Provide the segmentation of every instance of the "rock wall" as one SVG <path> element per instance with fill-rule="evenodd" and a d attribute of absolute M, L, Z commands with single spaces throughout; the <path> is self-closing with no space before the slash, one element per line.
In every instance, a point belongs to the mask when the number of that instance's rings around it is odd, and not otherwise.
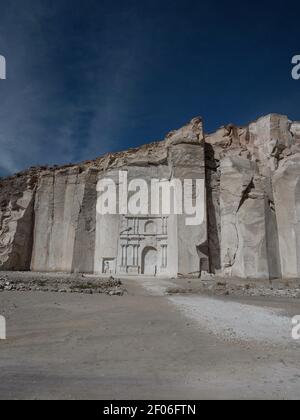
<path fill-rule="evenodd" d="M 273 184 L 275 200 L 275 205 L 277 218 L 279 239 L 280 259 L 283 275 L 286 277 L 299 277 L 300 273 L 300 152 L 288 157 L 284 160 L 276 172 L 273 177 Z"/>
<path fill-rule="evenodd" d="M 198 117 L 182 128 L 168 134 L 165 140 L 127 151 L 108 155 L 77 165 L 70 165 L 60 168 L 35 168 L 6 179 L 0 179 L 0 270 L 19 270 L 102 273 L 105 259 L 118 259 L 120 254 L 119 238 L 122 221 L 119 216 L 101 216 L 96 213 L 97 193 L 96 187 L 98 180 L 109 176 L 115 179 L 120 168 L 127 172 L 129 181 L 134 178 L 144 178 L 148 183 L 152 178 L 177 179 L 195 178 L 205 180 L 206 189 L 203 199 L 207 201 L 205 219 L 200 227 L 186 226 L 183 216 L 169 217 L 169 241 L 173 244 L 168 249 L 168 269 L 164 273 L 169 276 L 196 274 L 203 270 L 221 275 L 254 278 L 298 277 L 300 273 L 300 123 L 291 121 L 284 115 L 270 114 L 244 127 L 229 125 L 222 127 L 213 134 L 204 135 L 202 121 Z"/>
<path fill-rule="evenodd" d="M 297 181 L 300 175 L 300 166 L 298 166 L 300 141 L 299 130 L 300 124 L 289 121 L 286 116 L 272 114 L 261 118 L 246 127 L 236 127 L 229 125 L 206 137 L 207 149 L 207 170 L 209 177 L 207 189 L 211 196 L 208 209 L 208 217 L 215 221 L 213 229 L 209 228 L 210 242 L 210 261 L 215 262 L 213 269 L 221 275 L 256 278 L 296 277 L 300 271 L 296 268 L 299 263 L 299 247 L 296 243 L 297 219 Z"/>
<path fill-rule="evenodd" d="M 195 118 L 186 126 L 176 131 L 172 132 L 167 136 L 167 140 L 169 155 L 169 166 L 171 174 L 171 178 L 178 179 L 183 182 L 187 179 L 203 179 L 205 182 L 205 145 L 202 120 Z M 207 215 L 205 211 L 204 222 L 199 226 L 187 226 L 185 214 L 177 216 L 177 253 L 178 267 L 177 274 L 197 274 L 203 269 L 208 269 L 207 228 Z M 206 201 L 206 193 L 201 198 L 202 201 Z"/>
<path fill-rule="evenodd" d="M 18 176 L 2 180 L 0 180 L 0 270 L 29 270 L 32 251 L 33 232 L 34 224 L 34 213 L 33 209 L 35 196 L 35 191 L 37 180 L 37 174 L 30 170 L 29 172 Z"/>
<path fill-rule="evenodd" d="M 32 271 L 46 271 L 69 272 L 74 271 L 93 272 L 93 256 L 95 229 L 96 197 L 96 176 L 91 168 L 84 170 L 78 166 L 65 169 L 42 173 L 37 184 L 34 210 L 35 218 L 31 267 Z"/>
<path fill-rule="evenodd" d="M 164 142 L 158 144 L 146 154 L 137 152 L 134 157 L 109 170 L 99 173 L 99 178 L 109 178 L 114 180 L 115 184 L 119 184 L 119 173 L 117 169 L 121 169 L 126 173 L 128 186 L 133 179 L 144 180 L 150 189 L 151 180 L 155 178 L 168 181 L 190 179 L 205 179 L 204 138 L 202 120 L 196 117 L 190 124 L 170 133 Z M 125 246 L 126 260 L 128 259 L 128 269 L 137 274 L 140 273 L 135 266 L 138 258 L 142 271 L 142 251 L 147 245 L 161 252 L 161 246 L 167 245 L 166 267 L 162 267 L 159 258 L 157 270 L 161 275 L 174 276 L 181 274 L 199 274 L 200 266 L 199 247 L 207 244 L 207 232 L 206 217 L 200 227 L 187 226 L 185 222 L 186 215 L 172 215 L 168 217 L 168 238 L 163 238 L 164 235 L 153 235 L 152 239 L 147 237 L 142 230 L 132 235 L 121 235 L 121 243 Z M 96 215 L 95 273 L 102 273 L 104 261 L 115 261 L 118 267 L 122 266 L 120 244 L 120 232 L 127 230 L 128 226 L 122 226 L 122 219 L 117 215 Z M 138 247 L 138 252 L 133 265 L 132 260 L 132 246 Z M 149 221 L 155 221 L 149 210 Z M 207 253 L 200 256 L 203 260 L 208 258 Z M 139 223 L 144 223 L 142 218 Z"/>

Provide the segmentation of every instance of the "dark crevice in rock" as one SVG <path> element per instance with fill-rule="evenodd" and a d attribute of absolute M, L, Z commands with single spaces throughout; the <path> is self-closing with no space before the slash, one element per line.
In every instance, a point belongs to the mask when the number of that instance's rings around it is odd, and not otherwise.
<path fill-rule="evenodd" d="M 219 162 L 214 156 L 214 150 L 212 145 L 205 143 L 205 161 L 206 183 L 206 193 L 207 215 L 208 252 L 209 260 L 209 270 L 212 274 L 221 269 L 221 255 L 220 232 L 220 224 L 218 215 L 220 210 L 219 196 L 220 176 L 218 172 Z"/>
<path fill-rule="evenodd" d="M 251 181 L 248 185 L 244 191 L 243 191 L 241 200 L 240 201 L 237 211 L 238 213 L 239 211 L 245 202 L 249 197 L 250 192 L 254 189 L 255 189 L 255 187 L 253 179 L 253 177 Z"/>
<path fill-rule="evenodd" d="M 273 200 L 268 199 L 268 205 L 271 211 L 275 213 L 275 204 Z"/>

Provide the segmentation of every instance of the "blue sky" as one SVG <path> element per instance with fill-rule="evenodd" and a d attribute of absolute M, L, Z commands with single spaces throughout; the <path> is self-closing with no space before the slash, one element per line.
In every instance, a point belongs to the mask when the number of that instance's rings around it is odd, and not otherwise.
<path fill-rule="evenodd" d="M 7 60 L 7 80 L 0 82 L 0 175 L 9 174 L 33 165 L 75 162 L 96 157 L 106 152 L 120 150 L 163 138 L 167 132 L 182 125 L 198 114 L 204 118 L 206 131 L 211 132 L 224 123 L 243 124 L 269 112 L 287 113 L 291 119 L 300 120 L 300 82 L 291 78 L 291 57 L 300 53 L 300 3 L 295 1 L 275 2 L 261 0 L 256 2 L 176 0 L 53 0 L 0 0 L 0 52 Z"/>

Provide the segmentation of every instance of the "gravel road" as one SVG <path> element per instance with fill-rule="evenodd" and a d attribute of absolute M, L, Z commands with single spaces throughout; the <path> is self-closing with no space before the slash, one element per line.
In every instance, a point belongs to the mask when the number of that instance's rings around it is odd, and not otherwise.
<path fill-rule="evenodd" d="M 291 317 L 300 313 L 299 300 L 286 298 L 220 297 L 214 298 L 195 294 L 183 295 L 169 295 L 165 293 L 171 282 L 155 279 L 123 279 L 123 285 L 128 292 L 122 296 L 111 296 L 104 294 L 93 294 L 4 291 L 0 293 L 0 314 L 6 316 L 8 339 L 0 342 L 0 399 L 7 399 L 198 399 L 298 399 L 300 395 L 300 342 L 291 340 Z"/>

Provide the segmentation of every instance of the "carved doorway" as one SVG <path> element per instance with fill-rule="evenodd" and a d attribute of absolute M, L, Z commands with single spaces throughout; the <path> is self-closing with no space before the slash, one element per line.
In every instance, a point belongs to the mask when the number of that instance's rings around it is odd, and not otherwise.
<path fill-rule="evenodd" d="M 142 255 L 142 274 L 152 276 L 156 276 L 157 272 L 157 249 L 153 247 L 147 247 L 143 250 Z"/>

